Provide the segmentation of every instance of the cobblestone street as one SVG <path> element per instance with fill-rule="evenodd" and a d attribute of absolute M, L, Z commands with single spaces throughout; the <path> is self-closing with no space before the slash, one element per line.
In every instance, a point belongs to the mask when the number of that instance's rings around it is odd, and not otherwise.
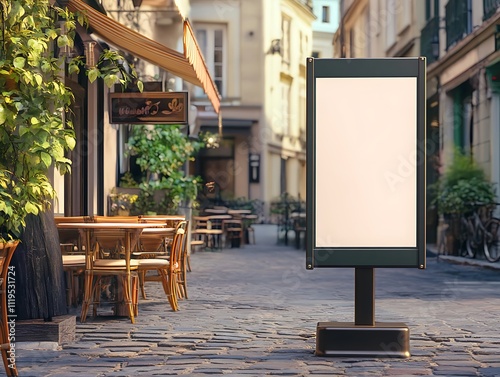
<path fill-rule="evenodd" d="M 500 270 L 462 264 L 454 264 L 430 255 L 426 270 L 408 269 L 379 269 L 375 271 L 376 306 L 375 317 L 379 322 L 405 322 L 410 329 L 411 357 L 407 359 L 362 357 L 350 358 L 322 358 L 314 355 L 317 322 L 332 321 L 352 322 L 354 315 L 354 269 L 305 269 L 305 251 L 277 244 L 276 225 L 255 225 L 257 244 L 215 252 L 196 252 L 191 258 L 193 271 L 188 274 L 188 300 L 181 300 L 179 312 L 172 312 L 157 282 L 147 282 L 146 287 L 149 299 L 140 301 L 137 321 L 133 326 L 127 318 L 89 317 L 84 325 L 77 320 L 77 340 L 70 344 L 34 343 L 16 344 L 20 375 L 25 377 L 114 376 L 159 376 L 176 375 L 199 376 L 263 376 L 267 375 L 290 376 L 500 376 L 500 336 L 498 329 L 500 322 Z"/>

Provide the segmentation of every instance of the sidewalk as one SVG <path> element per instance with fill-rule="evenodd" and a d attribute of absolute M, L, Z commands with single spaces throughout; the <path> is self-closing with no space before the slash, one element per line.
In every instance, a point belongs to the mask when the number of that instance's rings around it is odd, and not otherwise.
<path fill-rule="evenodd" d="M 496 263 L 491 263 L 484 259 L 462 257 L 450 255 L 440 255 L 437 250 L 437 245 L 433 244 L 427 244 L 427 253 L 438 258 L 438 260 L 445 261 L 451 263 L 465 265 L 480 267 L 490 269 L 496 270 L 500 270 L 500 261 Z"/>
<path fill-rule="evenodd" d="M 350 268 L 305 270 L 305 251 L 277 243 L 277 229 L 275 225 L 255 225 L 256 244 L 217 252 L 197 252 L 190 257 L 193 271 L 188 274 L 188 300 L 181 300 L 179 312 L 171 311 L 159 284 L 153 281 L 146 284 L 149 300 L 140 300 L 138 316 L 134 325 L 125 317 L 89 317 L 85 324 L 77 323 L 77 341 L 49 348 L 16 346 L 18 367 L 22 377 L 106 377 L 183 375 L 188 376 L 391 376 L 500 376 L 500 360 L 498 356 L 500 337 L 498 331 L 500 299 L 499 295 L 500 279 L 497 271 L 469 266 L 438 262 L 437 258 L 429 257 L 426 270 L 410 269 L 376 269 L 376 320 L 383 322 L 405 322 L 410 329 L 410 345 L 411 355 L 410 359 L 362 357 L 321 358 L 314 355 L 316 326 L 318 322 L 333 321 L 353 322 L 354 270 Z"/>

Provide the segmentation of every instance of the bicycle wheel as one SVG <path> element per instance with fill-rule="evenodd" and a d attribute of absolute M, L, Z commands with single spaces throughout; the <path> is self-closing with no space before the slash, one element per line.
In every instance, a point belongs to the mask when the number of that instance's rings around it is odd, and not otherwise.
<path fill-rule="evenodd" d="M 464 217 L 460 218 L 459 246 L 460 256 L 471 258 L 474 258 L 476 254 L 476 248 L 473 243 L 473 232 L 472 225 L 470 221 Z"/>
<path fill-rule="evenodd" d="M 467 241 L 468 243 L 467 247 L 471 250 L 471 254 L 475 257 L 479 251 L 484 249 L 484 229 L 480 219 L 478 218 L 468 223 L 470 227 Z"/>
<path fill-rule="evenodd" d="M 486 231 L 484 237 L 484 252 L 486 259 L 490 262 L 496 262 L 500 260 L 500 220 L 495 218 L 491 218 L 487 223 L 485 227 Z"/>

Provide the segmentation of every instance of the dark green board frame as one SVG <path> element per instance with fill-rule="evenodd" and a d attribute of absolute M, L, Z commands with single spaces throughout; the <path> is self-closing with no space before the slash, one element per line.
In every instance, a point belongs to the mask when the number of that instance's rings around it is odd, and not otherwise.
<path fill-rule="evenodd" d="M 307 59 L 307 209 L 306 268 L 325 267 L 406 267 L 425 268 L 425 215 L 426 163 L 425 108 L 426 62 L 424 57 L 409 58 L 351 59 Z M 370 129 L 366 124 L 362 119 L 369 119 Z"/>

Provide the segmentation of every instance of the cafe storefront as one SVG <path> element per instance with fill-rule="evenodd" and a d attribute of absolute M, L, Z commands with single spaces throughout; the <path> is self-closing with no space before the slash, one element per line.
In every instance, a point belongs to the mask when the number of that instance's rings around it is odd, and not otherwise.
<path fill-rule="evenodd" d="M 107 196 L 118 180 L 123 153 L 120 146 L 120 138 L 124 138 L 122 130 L 129 124 L 156 124 L 169 122 L 157 117 L 137 117 L 128 123 L 123 119 L 117 122 L 112 110 L 113 104 L 121 94 L 116 90 L 109 90 L 99 79 L 91 83 L 83 74 L 77 76 L 66 74 L 66 82 L 73 90 L 75 97 L 72 116 L 77 138 L 77 146 L 69 157 L 73 163 L 73 170 L 70 176 L 62 177 L 57 174 L 52 177 L 58 197 L 54 204 L 54 214 L 69 216 L 92 215 L 103 215 L 107 213 Z M 164 77 L 175 78 L 179 94 L 185 93 L 185 97 L 176 100 L 185 100 L 183 111 L 178 114 L 179 118 L 169 118 L 173 124 L 187 124 L 189 104 L 189 95 L 194 86 L 201 87 L 207 97 L 209 111 L 213 112 L 221 125 L 220 102 L 220 95 L 208 71 L 188 19 L 183 19 L 177 24 L 170 27 L 181 30 L 182 52 L 177 51 L 130 28 L 106 15 L 106 10 L 99 4 L 91 0 L 69 0 L 67 6 L 70 11 L 84 13 L 88 22 L 88 28 L 79 27 L 74 52 L 85 56 L 88 68 L 89 62 L 96 61 L 104 49 L 115 49 L 133 63 L 142 62 L 141 67 L 147 66 L 152 67 Z M 145 86 L 144 93 L 132 93 L 141 100 L 148 96 L 150 76 L 143 74 L 136 68 Z M 156 94 L 168 97 L 167 89 L 164 84 Z"/>

